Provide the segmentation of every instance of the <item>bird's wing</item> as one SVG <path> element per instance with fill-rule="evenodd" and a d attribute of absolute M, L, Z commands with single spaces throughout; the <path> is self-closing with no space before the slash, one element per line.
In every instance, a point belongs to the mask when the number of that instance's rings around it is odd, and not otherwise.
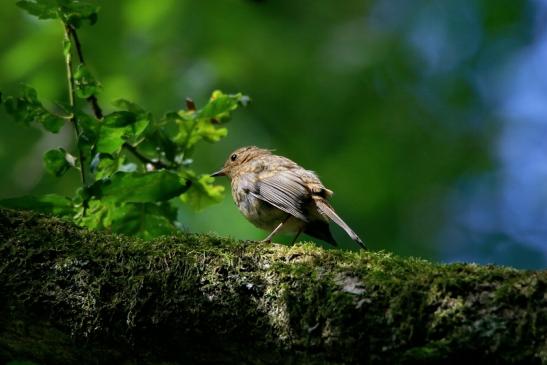
<path fill-rule="evenodd" d="M 305 222 L 309 221 L 305 212 L 305 205 L 310 202 L 311 196 L 310 192 L 303 184 L 302 180 L 294 170 L 285 170 L 283 171 L 277 171 L 273 174 L 260 177 L 256 184 L 256 188 L 251 192 L 255 197 L 268 203 L 283 211 L 284 211 Z"/>

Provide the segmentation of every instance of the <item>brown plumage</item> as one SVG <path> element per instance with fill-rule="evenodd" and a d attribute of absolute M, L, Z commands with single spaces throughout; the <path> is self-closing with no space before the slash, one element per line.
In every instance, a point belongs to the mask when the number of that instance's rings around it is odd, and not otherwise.
<path fill-rule="evenodd" d="M 333 192 L 325 187 L 314 172 L 306 170 L 288 158 L 272 154 L 270 150 L 263 149 L 253 146 L 239 148 L 231 154 L 220 171 L 216 172 L 211 176 L 228 176 L 231 180 L 232 194 L 235 202 L 240 210 L 247 219 L 257 227 L 271 232 L 264 241 L 270 242 L 272 237 L 278 232 L 296 232 L 295 241 L 301 232 L 335 245 L 336 243 L 329 229 L 329 219 L 337 224 L 356 242 L 363 248 L 365 247 L 362 241 L 358 236 L 336 213 L 328 201 Z"/>

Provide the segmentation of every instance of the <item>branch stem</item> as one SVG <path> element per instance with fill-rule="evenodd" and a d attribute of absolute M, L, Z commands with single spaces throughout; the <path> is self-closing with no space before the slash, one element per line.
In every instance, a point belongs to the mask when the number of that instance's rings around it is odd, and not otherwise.
<path fill-rule="evenodd" d="M 186 158 L 188 146 L 191 139 L 193 133 L 198 123 L 198 119 L 194 119 L 194 120 L 190 128 L 186 128 L 187 135 L 182 145 L 183 146 L 181 150 L 182 152 L 183 159 Z M 193 100 L 189 98 L 186 99 L 187 110 L 194 112 L 196 111 L 196 106 Z"/>
<path fill-rule="evenodd" d="M 65 53 L 65 58 L 66 70 L 68 86 L 68 91 L 69 103 L 71 111 L 71 115 L 70 120 L 74 127 L 76 135 L 76 142 L 78 146 L 79 160 L 80 171 L 81 181 L 84 187 L 87 186 L 85 167 L 84 161 L 85 157 L 82 149 L 78 142 L 80 138 L 81 134 L 80 129 L 78 124 L 76 103 L 75 92 L 75 85 L 73 72 L 72 53 L 69 51 Z M 70 27 L 65 24 L 65 42 L 70 42 Z"/>
<path fill-rule="evenodd" d="M 85 61 L 80 41 L 75 28 L 70 25 L 66 25 L 67 32 L 72 39 L 74 44 L 79 61 L 83 65 L 85 65 Z M 103 117 L 103 113 L 101 108 L 98 103 L 98 101 L 95 95 L 90 95 L 87 99 L 91 106 L 94 114 L 97 119 L 101 120 Z"/>
<path fill-rule="evenodd" d="M 157 169 L 164 168 L 168 168 L 169 166 L 159 160 L 153 160 L 149 158 L 144 155 L 134 146 L 128 143 L 124 143 L 123 147 L 133 154 L 136 158 L 144 164 L 150 164 L 156 168 Z"/>
<path fill-rule="evenodd" d="M 134 146 L 126 142 L 123 147 L 133 154 L 138 160 L 144 164 L 149 164 L 158 169 L 171 167 L 159 160 L 153 160 L 144 155 Z M 82 48 L 76 29 L 70 25 L 65 25 L 65 37 L 67 37 L 69 41 L 72 40 L 72 45 L 74 45 L 78 59 L 81 64 L 85 65 L 85 59 L 83 53 Z M 99 120 L 103 119 L 103 113 L 101 108 L 95 95 L 91 95 L 87 100 L 91 106 L 95 117 Z M 69 81 L 71 98 L 71 106 L 73 105 L 74 95 L 74 79 L 72 76 L 68 78 L 72 81 Z M 75 126 L 77 130 L 77 134 L 79 135 L 76 122 Z M 69 71 L 67 65 L 67 75 Z M 71 76 L 71 70 L 70 71 Z"/>

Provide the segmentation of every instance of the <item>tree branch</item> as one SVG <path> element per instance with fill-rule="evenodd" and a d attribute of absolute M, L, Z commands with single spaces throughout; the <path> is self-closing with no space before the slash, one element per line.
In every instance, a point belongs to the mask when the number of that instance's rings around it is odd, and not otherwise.
<path fill-rule="evenodd" d="M 85 156 L 83 152 L 81 147 L 78 142 L 81 134 L 78 123 L 77 116 L 77 111 L 76 104 L 74 78 L 73 74 L 72 55 L 71 51 L 67 51 L 69 52 L 65 52 L 65 60 L 67 77 L 68 87 L 69 104 L 71 109 L 71 115 L 70 120 L 74 127 L 76 135 L 77 145 L 79 157 L 79 161 L 81 181 L 84 187 L 87 186 L 86 172 L 85 165 Z M 64 35 L 65 39 L 65 42 L 70 42 L 70 27 L 66 23 L 64 27 L 65 31 Z"/>
<path fill-rule="evenodd" d="M 68 31 L 70 35 L 73 40 L 80 63 L 85 65 L 85 61 L 80 41 L 75 28 L 67 24 Z M 101 120 L 103 117 L 103 113 L 101 108 L 98 103 L 98 101 L 95 95 L 90 95 L 87 99 L 91 106 L 94 114 L 97 119 Z"/>
<path fill-rule="evenodd" d="M 144 164 L 149 164 L 153 166 L 157 169 L 166 168 L 170 167 L 159 160 L 154 160 L 150 159 L 144 155 L 135 147 L 128 143 L 124 143 L 124 148 L 131 152 L 136 158 Z M 85 65 L 85 61 L 81 45 L 76 29 L 71 26 L 68 26 L 68 31 L 73 41 L 80 63 Z M 92 95 L 86 99 L 90 104 L 92 108 L 94 114 L 97 119 L 101 120 L 103 117 L 103 113 L 101 108 L 95 95 Z"/>
<path fill-rule="evenodd" d="M 169 166 L 159 160 L 154 160 L 150 159 L 138 151 L 138 149 L 134 146 L 128 143 L 123 143 L 123 147 L 133 154 L 136 158 L 144 164 L 149 164 L 153 166 L 157 169 L 161 169 L 162 168 L 166 169 L 170 167 Z"/>
<path fill-rule="evenodd" d="M 547 273 L 472 264 L 440 265 L 417 259 L 405 259 L 384 253 L 325 250 L 311 244 L 288 246 L 258 243 L 245 243 L 215 236 L 183 233 L 146 242 L 137 239 L 84 230 L 61 220 L 30 213 L 0 209 L 0 363 L 16 360 L 30 360 L 41 364 L 156 363 L 335 364 L 367 363 L 398 364 L 443 364 L 464 362 L 490 364 L 538 364 L 547 362 Z"/>

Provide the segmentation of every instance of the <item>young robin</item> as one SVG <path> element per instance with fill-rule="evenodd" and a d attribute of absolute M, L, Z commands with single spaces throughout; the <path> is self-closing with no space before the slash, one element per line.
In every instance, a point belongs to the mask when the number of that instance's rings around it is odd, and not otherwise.
<path fill-rule="evenodd" d="M 356 242 L 366 250 L 364 243 L 358 236 L 336 213 L 327 200 L 334 193 L 325 187 L 314 172 L 305 169 L 289 159 L 284 157 L 272 154 L 270 150 L 263 149 L 253 146 L 240 148 L 231 154 L 225 163 L 223 168 L 210 176 L 226 176 L 231 179 L 232 195 L 236 204 L 244 216 L 257 227 L 272 232 L 262 241 L 269 242 L 276 233 L 283 232 L 296 232 L 293 244 L 302 232 L 336 246 L 336 242 L 329 229 L 329 219 L 337 224 Z"/>

